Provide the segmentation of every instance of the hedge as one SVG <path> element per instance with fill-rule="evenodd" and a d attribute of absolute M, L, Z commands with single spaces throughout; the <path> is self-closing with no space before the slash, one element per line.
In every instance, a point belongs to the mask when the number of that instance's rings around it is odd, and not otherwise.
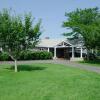
<path fill-rule="evenodd" d="M 24 51 L 20 52 L 20 53 L 18 57 L 18 60 L 41 60 L 52 59 L 52 57 L 53 57 L 51 52 L 43 51 Z M 5 52 L 4 53 L 0 53 L 0 61 L 7 61 L 12 60 L 10 56 Z"/>

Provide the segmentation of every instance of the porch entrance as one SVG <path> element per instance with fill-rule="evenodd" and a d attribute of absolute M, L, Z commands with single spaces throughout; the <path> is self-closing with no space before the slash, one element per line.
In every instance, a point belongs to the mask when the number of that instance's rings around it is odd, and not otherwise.
<path fill-rule="evenodd" d="M 70 59 L 69 50 L 68 48 L 56 48 L 56 54 L 57 58 L 62 59 L 68 59 L 69 60 Z"/>

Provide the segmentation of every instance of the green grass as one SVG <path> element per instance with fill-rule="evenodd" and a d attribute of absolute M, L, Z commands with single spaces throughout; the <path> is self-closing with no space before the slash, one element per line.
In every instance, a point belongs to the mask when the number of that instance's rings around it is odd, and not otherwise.
<path fill-rule="evenodd" d="M 0 100 L 100 100 L 100 74 L 95 73 L 82 70 L 68 67 L 67 66 L 52 64 L 33 64 L 31 65 L 20 65 L 19 68 L 19 72 L 17 73 L 15 73 L 12 69 L 10 65 L 0 65 Z"/>
<path fill-rule="evenodd" d="M 100 67 L 100 61 L 79 61 L 79 63 L 89 65 Z"/>

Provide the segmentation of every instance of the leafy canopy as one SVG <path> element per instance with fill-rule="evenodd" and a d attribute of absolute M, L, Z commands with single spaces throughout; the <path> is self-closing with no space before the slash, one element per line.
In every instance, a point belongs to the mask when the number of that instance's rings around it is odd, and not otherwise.
<path fill-rule="evenodd" d="M 13 15 L 10 13 L 12 12 L 6 9 L 2 9 L 4 10 L 0 12 L 0 47 L 2 47 L 3 51 L 9 52 L 8 53 L 12 58 L 13 59 L 17 59 L 18 57 L 19 52 L 23 50 L 28 50 L 26 49 L 33 48 L 35 46 L 39 39 L 39 37 L 41 34 L 40 28 L 41 24 L 41 20 L 38 21 L 34 26 L 33 28 L 33 20 L 30 13 L 29 14 L 25 14 L 24 18 L 23 18 L 19 16 Z"/>
<path fill-rule="evenodd" d="M 85 45 L 88 49 L 100 48 L 100 39 L 99 41 L 100 37 L 100 13 L 98 8 L 97 7 L 95 8 L 90 8 L 81 10 L 83 9 L 77 9 L 74 11 L 69 13 L 65 13 L 65 15 L 67 18 L 67 20 L 63 22 L 63 27 L 69 28 L 72 29 L 72 32 L 68 33 L 64 33 L 65 36 L 69 36 L 75 34 L 75 36 L 79 36 L 76 34 L 81 34 L 81 35 L 83 38 Z"/>

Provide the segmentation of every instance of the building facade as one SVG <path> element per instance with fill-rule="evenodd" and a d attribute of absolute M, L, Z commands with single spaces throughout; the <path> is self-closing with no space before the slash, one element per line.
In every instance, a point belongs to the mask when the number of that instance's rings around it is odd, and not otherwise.
<path fill-rule="evenodd" d="M 53 56 L 53 59 L 59 59 L 57 58 L 62 59 L 66 59 L 71 60 L 69 59 L 74 60 L 78 58 L 79 59 L 80 58 L 81 60 L 86 52 L 86 49 L 84 48 L 82 43 L 74 43 L 74 44 L 65 39 L 66 40 L 62 39 L 51 39 L 48 38 L 44 39 L 40 40 L 40 41 L 36 47 L 38 50 L 52 52 Z"/>

